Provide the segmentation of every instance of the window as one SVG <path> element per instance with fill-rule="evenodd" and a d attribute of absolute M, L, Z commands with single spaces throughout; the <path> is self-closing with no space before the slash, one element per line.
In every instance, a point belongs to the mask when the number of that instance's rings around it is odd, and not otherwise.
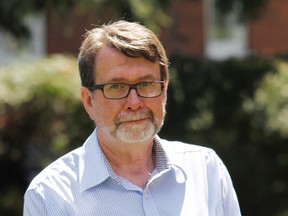
<path fill-rule="evenodd" d="M 241 3 L 235 4 L 232 11 L 224 15 L 217 11 L 215 5 L 215 0 L 205 0 L 206 27 L 205 54 L 209 59 L 217 60 L 221 60 L 226 59 L 230 57 L 241 57 L 245 56 L 248 52 L 247 47 L 247 29 L 245 23 L 242 23 L 238 18 L 239 13 L 241 9 Z"/>
<path fill-rule="evenodd" d="M 3 65 L 11 63 L 14 61 L 32 59 L 44 56 L 46 52 L 45 49 L 45 18 L 44 14 L 37 14 L 39 15 L 28 16 L 24 19 L 28 26 L 30 30 L 31 36 L 30 40 L 26 43 L 22 43 L 18 41 L 6 32 L 4 31 L 0 31 L 0 65 Z"/>

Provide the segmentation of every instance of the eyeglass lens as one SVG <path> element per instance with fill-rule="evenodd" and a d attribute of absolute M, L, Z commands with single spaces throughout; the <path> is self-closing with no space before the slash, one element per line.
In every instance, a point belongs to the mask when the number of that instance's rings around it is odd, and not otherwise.
<path fill-rule="evenodd" d="M 124 98 L 127 97 L 131 90 L 131 89 L 135 89 L 140 97 L 155 97 L 159 96 L 162 92 L 163 83 L 161 82 L 143 82 L 133 85 L 126 84 L 124 83 L 120 83 L 106 84 L 103 89 L 104 96 L 107 98 L 114 99 Z"/>

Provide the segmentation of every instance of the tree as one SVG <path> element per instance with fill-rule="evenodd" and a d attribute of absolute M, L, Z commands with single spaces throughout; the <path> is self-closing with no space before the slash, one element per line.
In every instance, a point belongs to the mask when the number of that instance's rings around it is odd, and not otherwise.
<path fill-rule="evenodd" d="M 55 55 L 40 60 L 36 62 L 20 62 L 15 65 L 0 68 L 0 100 L 0 168 L 3 173 L 0 177 L 0 215 L 18 216 L 22 214 L 23 195 L 32 177 L 53 160 L 62 155 L 70 149 L 80 145 L 83 141 L 83 137 L 88 136 L 88 131 L 92 130 L 94 125 L 89 119 L 81 103 L 80 96 L 77 90 L 80 86 L 75 57 L 67 57 Z"/>
<path fill-rule="evenodd" d="M 62 16 L 67 16 L 73 8 L 80 7 L 85 10 L 86 8 L 100 7 L 103 12 L 108 8 L 112 8 L 119 13 L 120 17 L 126 16 L 130 19 L 134 19 L 142 22 L 147 26 L 156 31 L 157 31 L 158 26 L 162 26 L 166 24 L 169 19 L 164 9 L 170 4 L 170 0 L 99 0 L 87 0 L 83 1 L 69 0 L 0 0 L 0 27 L 18 39 L 29 39 L 30 33 L 24 18 L 28 15 L 51 10 L 56 11 L 56 13 Z"/>
<path fill-rule="evenodd" d="M 51 10 L 56 11 L 59 15 L 64 16 L 68 15 L 72 8 L 79 7 L 89 8 L 100 7 L 104 11 L 108 8 L 115 8 L 119 13 L 120 17 L 125 16 L 142 22 L 147 26 L 155 31 L 161 26 L 166 26 L 169 21 L 169 17 L 166 12 L 166 8 L 170 5 L 171 0 L 87 0 L 83 1 L 71 0 L 2 0 L 0 3 L 0 29 L 5 30 L 18 39 L 25 39 L 29 38 L 30 33 L 24 18 L 28 15 Z M 235 3 L 240 3 L 242 7 L 240 14 L 241 18 L 246 18 L 255 15 L 265 4 L 267 0 L 216 0 L 216 6 L 221 12 L 226 13 L 232 10 Z"/>
<path fill-rule="evenodd" d="M 240 16 L 239 18 L 242 19 L 252 18 L 252 17 L 256 16 L 260 9 L 266 4 L 267 0 L 216 0 L 215 2 L 218 10 L 225 14 L 226 13 L 232 10 L 235 5 L 235 4 L 239 4 L 237 6 L 241 7 L 240 14 L 239 12 Z"/>
<path fill-rule="evenodd" d="M 287 215 L 288 179 L 287 175 L 288 165 L 288 125 L 287 121 L 288 105 L 287 95 L 288 65 L 287 60 L 276 60 L 272 61 L 254 57 L 242 59 L 231 59 L 221 62 L 191 59 L 186 57 L 173 56 L 170 58 L 171 64 L 171 78 L 168 95 L 167 114 L 161 136 L 171 140 L 179 140 L 211 147 L 220 155 L 230 172 L 239 200 L 243 215 L 280 216 Z"/>

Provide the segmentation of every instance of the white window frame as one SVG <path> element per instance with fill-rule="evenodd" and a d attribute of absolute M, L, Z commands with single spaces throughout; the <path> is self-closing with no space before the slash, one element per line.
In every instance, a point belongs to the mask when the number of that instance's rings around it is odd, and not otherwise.
<path fill-rule="evenodd" d="M 24 21 L 27 25 L 29 29 L 31 34 L 31 38 L 25 43 L 19 41 L 6 32 L 2 30 L 0 32 L 0 66 L 12 63 L 18 61 L 24 60 L 24 61 L 42 57 L 46 55 L 46 18 L 44 14 L 37 14 L 33 15 L 26 16 Z"/>
<path fill-rule="evenodd" d="M 205 20 L 205 55 L 208 59 L 217 60 L 222 60 L 233 57 L 237 57 L 240 58 L 245 56 L 248 54 L 247 37 L 247 25 L 241 21 L 237 18 L 241 8 L 240 9 L 241 5 L 237 4 L 234 5 L 233 10 L 225 15 L 221 15 L 222 25 L 217 21 L 217 17 L 220 18 L 219 13 L 216 9 L 215 4 L 215 0 L 204 0 Z"/>

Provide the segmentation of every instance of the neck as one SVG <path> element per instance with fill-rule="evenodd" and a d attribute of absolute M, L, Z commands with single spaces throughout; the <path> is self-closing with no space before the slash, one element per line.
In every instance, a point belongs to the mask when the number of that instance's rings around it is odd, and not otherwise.
<path fill-rule="evenodd" d="M 110 164 L 113 170 L 117 175 L 125 178 L 136 185 L 142 188 L 145 188 L 150 174 L 154 169 L 154 165 L 152 153 L 153 139 L 146 142 L 136 143 L 123 143 L 112 139 L 108 141 L 105 136 L 101 137 L 98 133 L 99 144 L 103 152 Z"/>

